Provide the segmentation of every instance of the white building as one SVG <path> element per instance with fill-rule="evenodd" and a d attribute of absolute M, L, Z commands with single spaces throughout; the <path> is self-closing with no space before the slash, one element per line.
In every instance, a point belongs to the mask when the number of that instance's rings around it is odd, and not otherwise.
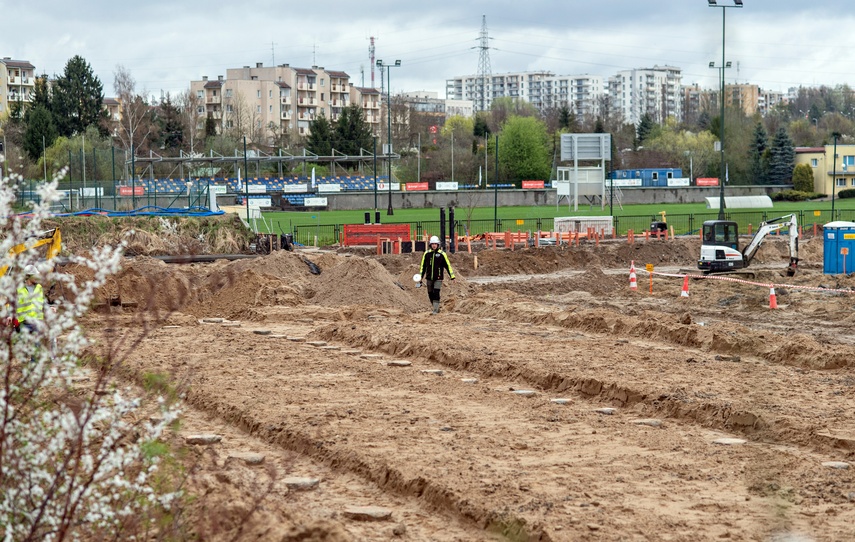
<path fill-rule="evenodd" d="M 548 71 L 534 71 L 500 74 L 493 74 L 485 83 L 476 75 L 459 76 L 446 81 L 446 97 L 450 100 L 468 100 L 473 102 L 476 108 L 480 107 L 482 90 L 484 94 L 485 109 L 489 110 L 492 101 L 497 98 L 506 97 L 527 101 L 541 111 L 551 108 L 566 106 L 578 115 L 597 115 L 604 90 L 603 77 L 593 75 L 556 75 Z"/>
<path fill-rule="evenodd" d="M 613 77 L 609 78 L 608 87 L 609 100 L 612 110 L 621 113 L 627 123 L 637 125 L 643 116 L 647 113 L 655 123 L 663 123 L 669 116 L 682 120 L 682 99 L 681 68 L 666 66 L 655 66 L 649 69 L 636 69 L 620 71 Z"/>

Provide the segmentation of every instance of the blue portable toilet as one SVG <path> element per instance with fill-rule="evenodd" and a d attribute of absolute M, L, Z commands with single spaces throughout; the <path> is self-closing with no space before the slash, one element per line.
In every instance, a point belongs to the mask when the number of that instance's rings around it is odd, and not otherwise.
<path fill-rule="evenodd" d="M 855 222 L 835 221 L 824 225 L 823 229 L 824 239 L 823 270 L 824 274 L 846 274 L 855 272 Z"/>

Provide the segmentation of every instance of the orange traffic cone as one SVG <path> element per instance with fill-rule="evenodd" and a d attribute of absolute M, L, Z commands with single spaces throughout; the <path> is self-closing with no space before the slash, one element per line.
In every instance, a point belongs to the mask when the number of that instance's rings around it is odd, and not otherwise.
<path fill-rule="evenodd" d="M 684 278 L 681 294 L 681 297 L 686 298 L 690 297 L 689 296 L 688 286 L 689 284 L 689 279 L 688 275 L 685 275 Z"/>
<path fill-rule="evenodd" d="M 775 290 L 774 291 L 774 287 L 770 287 L 770 291 L 769 306 L 770 309 L 777 309 L 778 307 Z"/>
<path fill-rule="evenodd" d="M 630 288 L 633 292 L 637 290 L 637 280 L 635 267 L 633 260 L 631 263 L 629 279 L 630 283 Z"/>

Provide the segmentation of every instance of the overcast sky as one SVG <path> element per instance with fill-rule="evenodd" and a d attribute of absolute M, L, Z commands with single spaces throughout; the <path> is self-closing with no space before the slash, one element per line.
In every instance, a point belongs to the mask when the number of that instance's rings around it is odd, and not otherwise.
<path fill-rule="evenodd" d="M 138 90 L 158 95 L 161 91 L 180 92 L 205 75 L 213 78 L 234 67 L 288 63 L 294 67 L 322 66 L 347 72 L 354 84 L 370 86 L 369 36 L 376 37 L 376 58 L 386 61 L 402 60 L 402 67 L 391 69 L 391 92 L 429 90 L 445 97 L 445 79 L 478 72 L 478 38 L 484 14 L 490 37 L 490 60 L 493 73 L 547 69 L 560 75 L 595 74 L 607 77 L 623 69 L 670 65 L 683 69 L 683 83 L 717 87 L 718 71 L 708 67 L 710 61 L 721 62 L 722 11 L 726 11 L 726 58 L 734 65 L 726 74 L 728 81 L 751 82 L 771 90 L 785 91 L 791 86 L 851 83 L 854 87 L 855 18 L 851 0 L 744 0 L 745 8 L 709 8 L 707 0 L 578 0 L 381 2 L 377 0 L 280 1 L 152 0 L 141 2 L 0 0 L 0 56 L 33 62 L 39 73 L 58 74 L 74 54 L 84 56 L 104 85 L 105 96 L 114 96 L 113 79 L 117 64 L 126 67 L 136 79 Z M 720 4 L 733 5 L 733 0 L 718 0 Z M 379 88 L 379 69 L 374 77 Z"/>

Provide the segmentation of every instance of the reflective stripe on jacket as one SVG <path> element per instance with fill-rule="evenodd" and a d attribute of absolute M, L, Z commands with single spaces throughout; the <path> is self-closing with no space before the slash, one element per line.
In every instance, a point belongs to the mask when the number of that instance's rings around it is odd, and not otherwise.
<path fill-rule="evenodd" d="M 440 248 L 436 250 L 427 250 L 423 255 L 420 267 L 420 273 L 424 279 L 434 281 L 439 280 L 443 280 L 444 270 L 448 271 L 450 278 L 454 279 L 455 275 L 446 253 Z"/>
<path fill-rule="evenodd" d="M 26 286 L 22 286 L 17 289 L 17 304 L 16 315 L 19 321 L 25 321 L 44 320 L 44 315 L 45 297 L 43 289 L 40 284 L 36 284 L 31 293 Z"/>

